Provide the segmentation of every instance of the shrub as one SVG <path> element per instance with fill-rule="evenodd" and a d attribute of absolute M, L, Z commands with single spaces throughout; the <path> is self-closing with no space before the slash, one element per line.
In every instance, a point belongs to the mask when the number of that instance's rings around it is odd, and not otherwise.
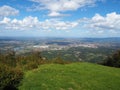
<path fill-rule="evenodd" d="M 18 86 L 23 77 L 23 73 L 20 69 L 16 68 L 13 68 L 8 66 L 4 64 L 0 64 L 0 90 L 9 90 L 7 89 L 17 90 L 17 86 Z"/>
<path fill-rule="evenodd" d="M 38 64 L 35 62 L 30 62 L 24 66 L 24 69 L 27 70 L 31 70 L 37 68 L 38 68 Z"/>
<path fill-rule="evenodd" d="M 68 64 L 68 62 L 64 60 L 60 57 L 59 56 L 55 58 L 50 62 L 57 64 Z"/>

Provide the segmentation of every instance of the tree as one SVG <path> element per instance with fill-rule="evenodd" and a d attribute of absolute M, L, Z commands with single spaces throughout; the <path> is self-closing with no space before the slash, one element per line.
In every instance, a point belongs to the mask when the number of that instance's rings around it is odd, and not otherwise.
<path fill-rule="evenodd" d="M 103 65 L 115 67 L 119 67 L 120 69 L 120 50 L 116 51 L 112 56 L 108 56 L 104 63 L 103 64 Z"/>

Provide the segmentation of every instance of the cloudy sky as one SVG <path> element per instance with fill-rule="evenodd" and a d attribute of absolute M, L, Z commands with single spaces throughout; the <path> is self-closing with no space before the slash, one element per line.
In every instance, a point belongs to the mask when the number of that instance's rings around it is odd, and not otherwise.
<path fill-rule="evenodd" d="M 120 37 L 120 0 L 0 0 L 0 36 L 18 36 L 27 37 L 25 36 L 34 37 Z"/>

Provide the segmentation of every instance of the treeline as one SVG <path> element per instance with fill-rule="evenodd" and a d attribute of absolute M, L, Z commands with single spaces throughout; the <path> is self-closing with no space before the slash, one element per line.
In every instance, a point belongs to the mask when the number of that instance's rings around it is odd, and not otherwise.
<path fill-rule="evenodd" d="M 70 63 L 69 61 L 65 61 L 61 59 L 62 58 L 58 56 L 52 60 L 48 60 L 42 57 L 40 52 L 33 52 L 23 55 L 16 55 L 14 51 L 7 51 L 9 52 L 2 54 L 4 53 L 0 53 L 0 90 L 17 90 L 18 85 L 19 85 L 21 80 L 23 79 L 24 73 L 25 71 L 30 70 L 37 68 L 38 68 L 38 66 L 42 64 L 55 63 L 63 64 Z"/>
<path fill-rule="evenodd" d="M 116 51 L 113 55 L 107 57 L 102 64 L 102 65 L 114 67 L 120 68 L 120 50 Z"/>

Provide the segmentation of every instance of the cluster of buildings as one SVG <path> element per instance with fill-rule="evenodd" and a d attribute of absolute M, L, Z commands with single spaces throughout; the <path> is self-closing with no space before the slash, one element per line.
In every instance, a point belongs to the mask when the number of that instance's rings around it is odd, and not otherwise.
<path fill-rule="evenodd" d="M 72 47 L 80 47 L 93 48 L 98 48 L 98 46 L 94 44 L 77 44 L 63 45 L 58 45 L 54 44 L 56 45 L 52 44 L 54 45 L 35 45 L 34 44 L 33 49 L 38 50 L 44 51 L 47 50 L 61 50 L 68 49 Z"/>

